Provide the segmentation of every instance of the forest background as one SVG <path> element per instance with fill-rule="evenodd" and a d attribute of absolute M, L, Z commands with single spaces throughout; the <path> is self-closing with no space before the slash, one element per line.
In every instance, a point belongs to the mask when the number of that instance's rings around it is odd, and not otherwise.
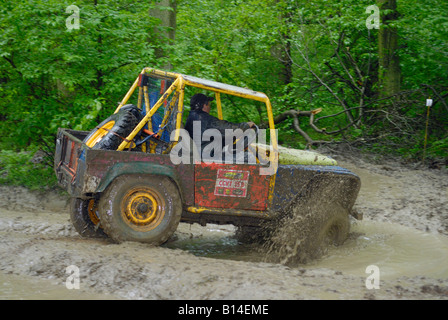
<path fill-rule="evenodd" d="M 0 184 L 22 185 L 34 189 L 53 188 L 56 184 L 52 167 L 56 132 L 59 127 L 89 131 L 113 112 L 143 67 L 155 67 L 249 88 L 266 93 L 271 98 L 280 144 L 302 149 L 325 145 L 331 148 L 354 149 L 380 156 L 398 156 L 404 161 L 440 168 L 448 165 L 448 2 L 444 0 L 326 0 L 313 1 L 293 0 L 150 0 L 142 1 L 120 0 L 36 0 L 22 1 L 0 0 Z M 266 116 L 263 111 L 228 97 L 223 100 L 227 118 L 234 122 L 253 121 L 263 126 Z M 426 107 L 427 98 L 433 100 L 432 107 Z M 188 100 L 185 104 L 188 113 Z"/>

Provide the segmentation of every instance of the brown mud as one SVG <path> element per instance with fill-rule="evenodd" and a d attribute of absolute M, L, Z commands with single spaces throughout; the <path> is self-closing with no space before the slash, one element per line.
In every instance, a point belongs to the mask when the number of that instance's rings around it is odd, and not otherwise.
<path fill-rule="evenodd" d="M 291 267 L 276 263 L 268 263 L 258 248 L 238 243 L 234 237 L 235 228 L 231 226 L 205 226 L 181 224 L 170 242 L 158 248 L 131 242 L 115 244 L 107 240 L 81 239 L 70 224 L 67 198 L 56 193 L 34 193 L 18 187 L 0 186 L 0 299 L 289 299 L 437 299 L 448 300 L 448 171 L 410 168 L 395 162 L 371 163 L 356 159 L 336 158 L 340 164 L 361 176 L 362 184 L 360 194 L 355 206 L 365 216 L 362 222 L 353 220 L 349 238 L 342 246 L 331 248 L 325 256 L 307 264 Z M 66 271 L 67 266 L 78 266 L 81 288 L 72 290 L 65 288 L 69 275 Z M 365 269 L 370 265 L 376 265 L 380 272 L 379 289 L 368 289 L 365 282 L 370 275 Z"/>

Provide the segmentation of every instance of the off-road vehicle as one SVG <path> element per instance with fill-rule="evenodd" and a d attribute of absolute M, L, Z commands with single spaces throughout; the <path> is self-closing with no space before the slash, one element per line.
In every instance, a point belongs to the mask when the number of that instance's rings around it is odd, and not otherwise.
<path fill-rule="evenodd" d="M 289 149 L 278 146 L 271 103 L 265 93 L 177 73 L 144 68 L 113 114 L 90 132 L 78 131 L 60 128 L 57 137 L 55 160 L 55 171 L 60 185 L 72 196 L 71 219 L 77 231 L 84 236 L 107 236 L 116 241 L 139 241 L 158 245 L 164 243 L 172 236 L 180 222 L 207 224 L 234 224 L 243 235 L 248 231 L 261 234 L 272 227 L 288 224 L 294 229 L 298 221 L 307 228 L 297 228 L 297 237 L 313 251 L 326 239 L 338 244 L 345 240 L 349 231 L 349 215 L 360 218 L 352 209 L 360 187 L 360 178 L 348 170 L 338 166 L 335 160 L 314 152 Z M 232 163 L 204 161 L 193 154 L 196 150 L 194 142 L 183 134 L 182 128 L 189 111 L 183 104 L 192 92 L 204 92 L 215 97 L 218 118 L 222 119 L 225 109 L 222 102 L 232 103 L 232 99 L 247 100 L 248 105 L 255 105 L 268 124 L 266 144 L 254 142 L 246 146 L 247 152 L 253 152 L 256 163 Z M 191 147 L 191 161 L 176 163 L 172 160 L 181 143 Z"/>

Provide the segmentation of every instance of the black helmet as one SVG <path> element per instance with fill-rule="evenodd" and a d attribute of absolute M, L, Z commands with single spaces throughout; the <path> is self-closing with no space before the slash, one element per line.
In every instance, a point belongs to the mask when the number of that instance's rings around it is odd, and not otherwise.
<path fill-rule="evenodd" d="M 202 110 L 202 107 L 210 101 L 213 101 L 214 99 L 214 98 L 206 96 L 206 95 L 200 93 L 192 96 L 190 100 L 190 104 L 191 110 Z"/>

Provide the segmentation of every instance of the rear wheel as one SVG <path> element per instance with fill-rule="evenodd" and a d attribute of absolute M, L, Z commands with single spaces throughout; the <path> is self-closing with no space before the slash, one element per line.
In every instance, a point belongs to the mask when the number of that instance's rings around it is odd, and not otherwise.
<path fill-rule="evenodd" d="M 150 243 L 155 245 L 159 245 L 167 241 L 176 230 L 181 218 L 182 208 L 180 196 L 176 186 L 171 182 L 169 178 L 153 176 L 138 176 L 130 175 L 117 178 L 107 189 L 101 198 L 99 205 L 99 212 L 101 223 L 106 233 L 114 240 L 118 242 L 127 241 L 134 241 Z"/>
<path fill-rule="evenodd" d="M 104 232 L 100 227 L 98 214 L 97 201 L 94 199 L 89 199 L 85 200 L 77 198 L 72 198 L 71 201 L 70 211 L 70 215 L 71 221 L 75 229 L 81 236 L 89 238 L 102 238 L 107 236 Z"/>

